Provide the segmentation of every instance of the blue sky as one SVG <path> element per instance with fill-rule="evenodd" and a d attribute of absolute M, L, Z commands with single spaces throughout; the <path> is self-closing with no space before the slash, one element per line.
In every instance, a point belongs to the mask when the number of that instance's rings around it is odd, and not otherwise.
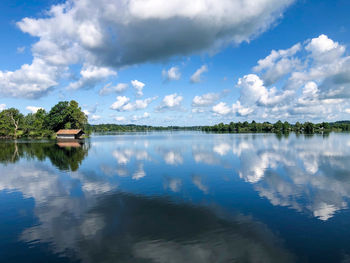
<path fill-rule="evenodd" d="M 15 107 L 25 114 L 42 107 L 48 110 L 59 101 L 76 99 L 88 115 L 90 123 L 128 123 L 158 125 L 202 125 L 223 122 L 252 120 L 274 122 L 278 120 L 299 121 L 330 121 L 350 119 L 350 58 L 349 53 L 350 33 L 350 3 L 345 0 L 322 1 L 310 0 L 224 0 L 219 2 L 212 0 L 173 0 L 165 4 L 159 0 L 105 0 L 97 2 L 90 0 L 55 1 L 26 1 L 2 0 L 0 4 L 0 31 L 2 38 L 0 45 L 0 109 Z"/>

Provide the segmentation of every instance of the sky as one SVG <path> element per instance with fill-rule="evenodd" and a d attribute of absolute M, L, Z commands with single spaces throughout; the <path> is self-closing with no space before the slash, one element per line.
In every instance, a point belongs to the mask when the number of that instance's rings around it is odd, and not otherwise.
<path fill-rule="evenodd" d="M 65 0 L 1 0 L 0 5 L 0 33 L 2 37 L 0 44 L 0 110 L 14 107 L 27 114 L 42 108 L 48 111 L 59 101 L 76 100 L 87 115 L 90 123 L 143 124 L 161 126 L 175 125 L 188 126 L 244 121 L 275 122 L 279 120 L 292 122 L 301 121 L 323 122 L 322 121 L 350 120 L 350 4 L 348 0 L 184 0 Z"/>

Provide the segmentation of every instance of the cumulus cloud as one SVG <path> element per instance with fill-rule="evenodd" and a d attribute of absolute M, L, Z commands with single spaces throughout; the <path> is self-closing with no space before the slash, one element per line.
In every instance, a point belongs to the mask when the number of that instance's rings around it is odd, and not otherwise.
<path fill-rule="evenodd" d="M 118 116 L 113 119 L 117 120 L 115 121 L 122 122 L 126 121 L 126 118 L 123 116 Z"/>
<path fill-rule="evenodd" d="M 68 1 L 59 4 L 53 5 L 43 18 L 24 18 L 16 24 L 20 30 L 38 39 L 32 47 L 33 60 L 31 64 L 25 65 L 15 71 L 0 71 L 0 94 L 8 96 L 33 98 L 43 96 L 59 83 L 62 73 L 69 71 L 69 66 L 75 64 L 82 64 L 102 68 L 119 68 L 124 66 L 167 59 L 172 57 L 192 54 L 197 52 L 210 51 L 217 51 L 221 48 L 231 43 L 239 43 L 250 40 L 266 30 L 277 20 L 293 0 L 268 0 L 256 2 L 255 0 L 235 0 L 231 1 L 199 0 L 191 2 L 183 0 L 175 0 L 164 5 L 162 1 L 154 0 L 137 0 L 125 1 L 105 0 L 97 2 L 92 0 L 80 0 Z M 72 84 L 70 88 L 91 87 L 93 79 L 87 80 L 83 78 Z"/>
<path fill-rule="evenodd" d="M 140 115 L 133 115 L 131 119 L 132 121 L 136 122 L 142 120 L 144 120 L 150 118 L 150 114 L 148 112 L 144 112 L 144 114 Z"/>
<path fill-rule="evenodd" d="M 118 96 L 116 101 L 112 104 L 110 108 L 114 110 L 122 112 L 123 111 L 133 111 L 147 108 L 150 103 L 157 99 L 157 97 L 148 98 L 143 100 L 137 100 L 133 102 L 130 102 L 130 98 L 129 98 L 125 96 Z"/>
<path fill-rule="evenodd" d="M 0 92 L 3 96 L 14 97 L 22 97 L 31 99 L 40 97 L 47 94 L 49 92 L 58 84 L 57 80 L 64 71 L 66 67 L 52 65 L 48 65 L 44 59 L 38 58 L 34 58 L 32 64 L 25 64 L 21 66 L 21 68 L 15 71 L 0 71 Z"/>
<path fill-rule="evenodd" d="M 136 80 L 132 80 L 131 83 L 133 87 L 136 91 L 137 96 L 141 97 L 142 95 L 143 97 L 143 89 L 145 86 L 145 84 L 140 81 Z"/>
<path fill-rule="evenodd" d="M 165 81 L 166 79 L 166 81 L 179 80 L 181 78 L 181 74 L 179 68 L 177 67 L 172 67 L 168 70 L 164 70 L 162 71 L 162 75 Z"/>
<path fill-rule="evenodd" d="M 173 93 L 175 94 L 166 95 L 163 99 L 162 103 L 156 108 L 157 111 L 174 110 L 182 110 L 181 103 L 183 101 L 183 97 L 179 95 L 176 94 L 178 93 Z"/>
<path fill-rule="evenodd" d="M 256 74 L 247 74 L 239 79 L 236 86 L 240 91 L 240 96 L 238 100 L 232 104 L 232 112 L 238 116 L 253 116 L 257 119 L 280 119 L 301 120 L 299 119 L 333 120 L 347 117 L 341 113 L 346 113 L 346 109 L 350 107 L 350 56 L 345 55 L 346 47 L 328 38 L 325 34 L 320 36 L 295 45 L 288 49 L 284 50 L 273 51 L 265 58 L 261 59 L 253 69 Z M 226 104 L 221 103 L 217 108 L 216 113 L 227 114 L 228 110 L 222 110 Z M 275 82 L 279 82 L 279 86 L 272 86 Z"/>
<path fill-rule="evenodd" d="M 222 115 L 227 115 L 231 113 L 232 111 L 232 110 L 226 103 L 222 102 L 219 103 L 212 107 L 212 111 L 217 114 Z"/>
<path fill-rule="evenodd" d="M 68 87 L 70 89 L 78 89 L 82 88 L 85 89 L 89 89 L 94 87 L 100 82 L 108 77 L 112 76 L 116 76 L 117 74 L 115 71 L 110 69 L 106 67 L 86 66 L 80 71 L 81 78 L 78 81 L 70 83 Z"/>
<path fill-rule="evenodd" d="M 197 68 L 196 72 L 191 76 L 190 81 L 193 83 L 197 83 L 201 81 L 201 75 L 206 72 L 208 71 L 208 69 L 207 65 L 205 65 L 201 66 L 198 70 Z"/>
<path fill-rule="evenodd" d="M 193 98 L 192 105 L 194 107 L 198 107 L 209 106 L 213 105 L 216 101 L 220 99 L 220 97 L 221 97 L 219 93 L 208 93 L 200 96 L 198 95 Z"/>
<path fill-rule="evenodd" d="M 34 114 L 35 113 L 40 109 L 44 109 L 41 107 L 31 106 L 27 106 L 26 109 L 32 113 Z"/>
<path fill-rule="evenodd" d="M 114 93 L 119 93 L 123 92 L 128 89 L 129 85 L 126 83 L 119 83 L 113 87 L 111 83 L 110 83 L 106 85 L 99 91 L 99 95 L 106 95 Z"/>
<path fill-rule="evenodd" d="M 6 109 L 6 104 L 0 104 L 0 111 L 4 111 L 2 110 Z"/>
<path fill-rule="evenodd" d="M 93 122 L 94 121 L 101 119 L 101 116 L 100 115 L 92 114 L 93 115 L 89 116 L 89 120 L 90 118 Z"/>
<path fill-rule="evenodd" d="M 227 90 L 223 90 L 222 92 L 218 93 L 208 93 L 201 95 L 197 95 L 193 98 L 192 103 L 192 113 L 202 113 L 208 111 L 210 106 L 212 106 L 221 98 L 225 96 L 226 96 L 229 91 Z"/>
<path fill-rule="evenodd" d="M 264 71 L 263 77 L 262 77 L 264 81 L 267 86 L 271 85 L 275 83 L 294 69 L 300 66 L 301 61 L 297 58 L 292 58 L 296 53 L 301 50 L 301 44 L 299 43 L 286 50 L 277 50 L 279 51 L 272 50 L 270 54 L 265 58 L 258 61 L 258 65 L 252 69 L 256 72 L 260 72 Z"/>
<path fill-rule="evenodd" d="M 313 38 L 305 48 L 307 51 L 311 52 L 312 55 L 314 59 L 318 62 L 331 62 L 331 60 L 336 59 L 343 55 L 345 51 L 345 46 L 341 45 L 337 42 L 335 42 L 327 36 L 323 34 L 317 38 Z"/>

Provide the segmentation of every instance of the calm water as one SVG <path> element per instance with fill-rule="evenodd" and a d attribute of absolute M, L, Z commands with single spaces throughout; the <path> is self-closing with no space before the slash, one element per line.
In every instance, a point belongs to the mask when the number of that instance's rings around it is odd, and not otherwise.
<path fill-rule="evenodd" d="M 57 145 L 51 142 L 22 142 L 12 143 L 0 142 L 0 262 L 219 262 L 350 262 L 350 134 L 335 134 L 308 137 L 291 134 L 287 137 L 273 135 L 225 134 L 207 134 L 191 132 L 172 133 L 125 134 L 110 136 L 94 136 L 79 148 L 74 145 Z"/>

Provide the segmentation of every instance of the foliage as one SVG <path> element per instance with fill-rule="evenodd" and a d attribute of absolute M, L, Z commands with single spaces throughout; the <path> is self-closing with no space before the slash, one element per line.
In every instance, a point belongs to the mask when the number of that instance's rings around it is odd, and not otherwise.
<path fill-rule="evenodd" d="M 0 136 L 17 137 L 17 132 L 20 126 L 23 122 L 23 116 L 18 110 L 14 108 L 10 108 L 10 109 L 3 110 L 0 114 Z"/>
<path fill-rule="evenodd" d="M 5 138 L 48 138 L 53 137 L 56 131 L 63 128 L 82 129 L 87 125 L 87 117 L 81 110 L 77 102 L 73 100 L 69 102 L 66 101 L 57 103 L 48 114 L 44 109 L 40 109 L 34 114 L 30 113 L 25 116 L 16 109 L 14 108 L 7 109 L 0 112 L 0 137 Z"/>
<path fill-rule="evenodd" d="M 81 109 L 76 101 L 63 101 L 59 102 L 47 113 L 44 109 L 40 109 L 34 114 L 30 113 L 25 116 L 14 108 L 7 109 L 0 112 L 0 138 L 53 138 L 59 129 L 83 129 L 87 135 L 93 132 L 137 132 L 160 131 L 194 130 L 211 132 L 230 133 L 245 133 L 249 132 L 260 133 L 266 133 L 287 134 L 290 132 L 310 134 L 317 133 L 328 133 L 332 131 L 342 132 L 343 131 L 350 131 L 350 121 L 342 121 L 331 123 L 324 122 L 315 124 L 310 122 L 290 124 L 286 121 L 283 122 L 279 120 L 275 123 L 266 122 L 260 123 L 253 121 L 250 124 L 248 121 L 240 122 L 231 122 L 228 124 L 221 123 L 211 126 L 192 126 L 188 127 L 174 126 L 163 127 L 159 126 L 136 125 L 130 124 L 126 125 L 112 124 L 106 124 L 92 125 L 88 124 L 87 117 Z"/>
<path fill-rule="evenodd" d="M 53 107 L 50 111 L 47 117 L 47 126 L 52 130 L 57 131 L 61 129 L 82 129 L 87 123 L 87 118 L 85 114 L 81 110 L 81 109 L 76 101 L 73 100 L 69 102 L 67 101 L 60 102 Z"/>
<path fill-rule="evenodd" d="M 44 161 L 45 159 L 49 159 L 54 166 L 61 170 L 65 170 L 74 171 L 78 170 L 80 165 L 87 155 L 90 147 L 88 143 L 83 144 L 78 147 L 60 147 L 53 142 L 41 143 L 27 143 L 5 142 L 0 142 L 0 163 L 15 163 L 22 158 L 32 159 L 36 159 L 40 161 Z"/>
<path fill-rule="evenodd" d="M 231 122 L 228 124 L 219 123 L 219 124 L 212 126 L 204 126 L 200 128 L 204 131 L 211 132 L 228 132 L 233 133 L 256 132 L 260 132 L 267 133 L 271 132 L 279 134 L 282 133 L 286 134 L 292 131 L 296 133 L 303 133 L 307 134 L 320 133 L 328 133 L 332 131 L 350 131 L 350 122 L 344 121 L 340 122 L 330 123 L 323 122 L 318 124 L 314 124 L 310 122 L 306 122 L 302 125 L 299 121 L 294 124 L 287 123 L 287 121 L 283 122 L 279 120 L 276 123 L 272 124 L 268 122 L 260 123 L 253 121 L 251 123 L 245 122 L 243 123 L 239 122 L 237 123 Z"/>
<path fill-rule="evenodd" d="M 186 130 L 201 130 L 201 127 L 197 126 L 188 127 L 172 126 L 164 127 L 160 127 L 141 125 L 135 125 L 131 124 L 127 125 L 109 124 L 101 124 L 97 125 L 86 125 L 84 131 L 88 134 L 92 132 L 97 132 L 101 133 L 108 132 L 137 132 L 158 131 L 162 131 L 169 130 L 167 131 Z"/>

